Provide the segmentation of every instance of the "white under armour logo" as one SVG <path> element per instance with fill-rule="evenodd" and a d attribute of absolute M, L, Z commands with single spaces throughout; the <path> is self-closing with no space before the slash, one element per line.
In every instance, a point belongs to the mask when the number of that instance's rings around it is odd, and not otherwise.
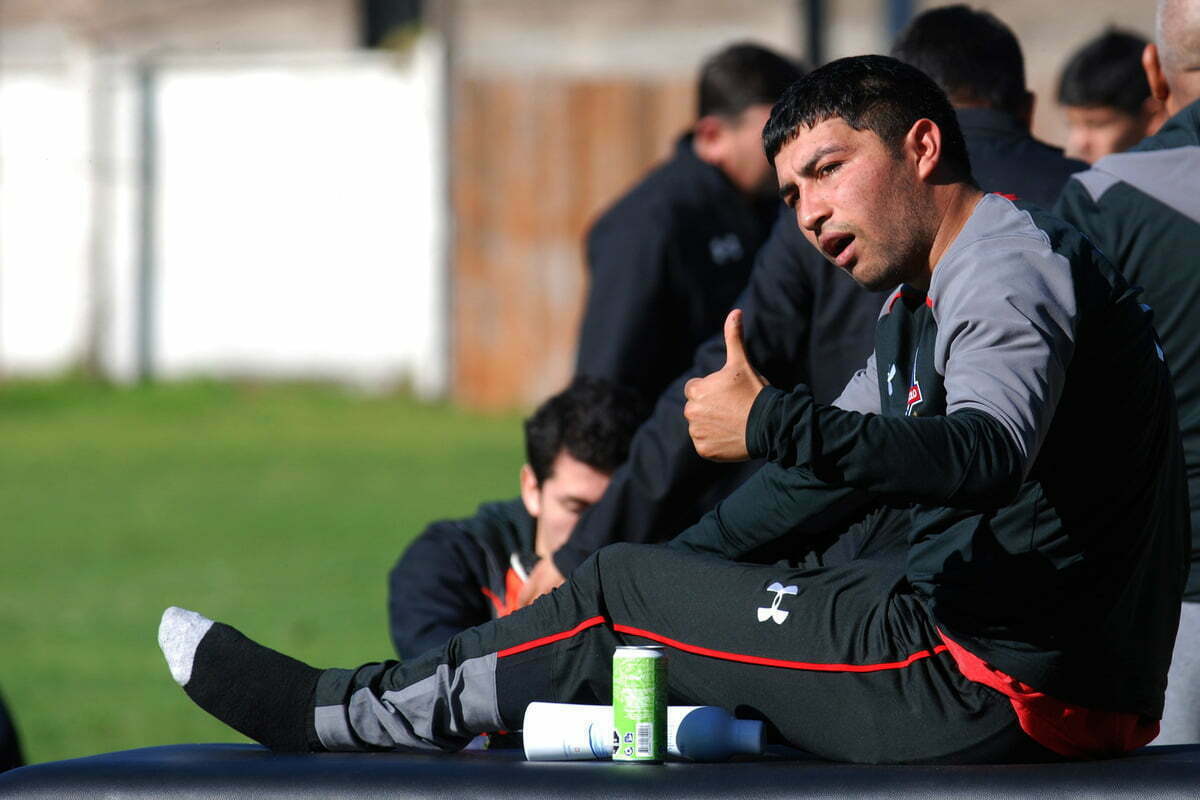
<path fill-rule="evenodd" d="M 773 582 L 766 590 L 775 593 L 775 597 L 770 607 L 761 607 L 757 609 L 758 621 L 764 622 L 770 619 L 778 625 L 784 623 L 790 612 L 778 609 L 784 595 L 798 595 L 798 587 L 793 585 L 785 586 L 778 582 Z"/>
<path fill-rule="evenodd" d="M 893 362 L 887 375 L 887 389 L 889 398 L 893 395 L 893 389 L 892 382 L 896 374 L 896 366 Z"/>

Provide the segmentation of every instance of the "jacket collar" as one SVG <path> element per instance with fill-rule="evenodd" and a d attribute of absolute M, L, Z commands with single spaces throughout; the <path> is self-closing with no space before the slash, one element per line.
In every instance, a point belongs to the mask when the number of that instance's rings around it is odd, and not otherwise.
<path fill-rule="evenodd" d="M 960 127 L 964 129 L 986 130 L 1016 135 L 1029 136 L 1031 132 L 1014 116 L 1006 112 L 988 108 L 976 108 L 956 108 L 955 111 Z"/>

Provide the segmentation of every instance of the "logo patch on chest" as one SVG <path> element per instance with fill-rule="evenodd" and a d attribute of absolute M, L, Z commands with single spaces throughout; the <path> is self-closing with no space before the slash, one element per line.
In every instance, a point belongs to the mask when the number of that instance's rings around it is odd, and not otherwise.
<path fill-rule="evenodd" d="M 906 415 L 913 415 L 916 406 L 923 402 L 923 397 L 919 381 L 914 381 L 908 392 L 906 411 Z"/>

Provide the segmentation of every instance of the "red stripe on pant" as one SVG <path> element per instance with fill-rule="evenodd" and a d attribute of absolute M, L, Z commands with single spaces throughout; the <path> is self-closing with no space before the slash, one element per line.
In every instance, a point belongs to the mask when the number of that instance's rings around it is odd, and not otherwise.
<path fill-rule="evenodd" d="M 864 673 L 905 668 L 916 662 L 947 651 L 947 646 L 943 644 L 914 653 L 898 661 L 864 664 L 815 663 L 769 658 L 718 650 L 685 643 L 648 631 L 621 624 L 611 624 L 614 631 L 655 641 L 684 652 L 731 661 L 766 666 L 807 671 Z M 609 622 L 602 616 L 593 616 L 568 630 L 542 637 L 498 651 L 499 659 L 570 638 L 588 629 Z"/>

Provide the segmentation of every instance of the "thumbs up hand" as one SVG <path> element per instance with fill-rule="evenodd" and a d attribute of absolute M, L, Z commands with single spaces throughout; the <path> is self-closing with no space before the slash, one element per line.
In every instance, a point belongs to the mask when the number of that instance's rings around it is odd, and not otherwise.
<path fill-rule="evenodd" d="M 725 364 L 721 369 L 702 378 L 693 378 L 686 383 L 684 389 L 686 400 L 684 415 L 689 425 L 689 433 L 699 456 L 715 461 L 741 461 L 749 458 L 745 439 L 747 422 L 751 407 L 759 393 L 768 383 L 750 364 L 745 351 L 742 330 L 742 312 L 735 308 L 727 317 L 724 327 L 727 354 Z"/>

